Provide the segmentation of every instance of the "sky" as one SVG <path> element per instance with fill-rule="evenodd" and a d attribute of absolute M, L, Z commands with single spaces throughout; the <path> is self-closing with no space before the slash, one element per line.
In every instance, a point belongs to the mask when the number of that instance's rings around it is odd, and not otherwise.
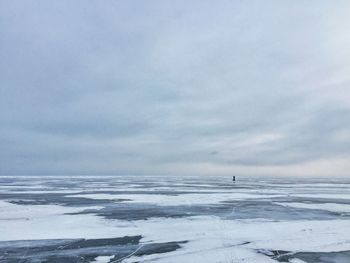
<path fill-rule="evenodd" d="M 308 1 L 278 0 L 257 1 L 155 0 L 102 1 L 69 0 L 0 0 L 0 175 L 106 175 L 118 174 L 147 175 L 253 175 L 350 176 L 350 1 L 313 0 Z"/>

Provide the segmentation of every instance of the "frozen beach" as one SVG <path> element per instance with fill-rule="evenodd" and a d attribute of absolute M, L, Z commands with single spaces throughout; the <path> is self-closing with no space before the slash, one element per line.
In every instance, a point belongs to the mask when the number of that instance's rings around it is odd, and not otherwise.
<path fill-rule="evenodd" d="M 134 176 L 56 177 L 21 177 L 0 177 L 0 262 L 162 262 L 245 262 L 336 263 L 350 263 L 350 180 L 342 179 L 255 178 L 243 177 L 234 183 L 230 177 L 168 177 L 152 176 L 138 177 Z"/>

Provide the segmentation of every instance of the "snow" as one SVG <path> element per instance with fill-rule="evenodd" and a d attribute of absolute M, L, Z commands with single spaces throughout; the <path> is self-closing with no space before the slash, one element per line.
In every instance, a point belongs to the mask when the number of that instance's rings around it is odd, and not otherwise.
<path fill-rule="evenodd" d="M 0 220 L 25 220 L 45 218 L 49 217 L 53 217 L 67 213 L 74 213 L 82 211 L 86 209 L 99 209 L 104 208 L 101 206 L 79 207 L 65 207 L 57 205 L 35 205 L 31 206 L 27 205 L 20 205 L 14 204 L 1 200 L 0 201 Z"/>
<path fill-rule="evenodd" d="M 75 215 L 73 216 L 66 213 L 74 213 L 82 211 L 86 209 L 99 209 L 103 208 L 98 206 L 82 207 L 65 207 L 57 205 L 21 205 L 13 204 L 0 200 L 0 241 L 22 240 L 41 239 L 77 238 L 86 237 L 92 238 L 101 237 L 112 237 L 116 235 L 114 227 L 109 227 L 106 221 L 93 215 Z M 109 234 L 108 231 L 114 231 Z"/>
<path fill-rule="evenodd" d="M 304 261 L 299 259 L 293 258 L 294 259 L 290 259 L 289 262 L 292 263 L 307 263 Z"/>
<path fill-rule="evenodd" d="M 93 262 L 98 263 L 106 263 L 110 262 L 110 260 L 115 256 L 98 256 L 98 258 L 97 256 Z"/>
<path fill-rule="evenodd" d="M 142 257 L 142 262 L 152 261 L 159 262 L 230 262 L 231 258 L 235 262 L 274 262 L 264 256 L 257 254 L 254 249 L 305 251 L 322 252 L 341 251 L 350 249 L 350 233 L 346 230 L 350 228 L 350 222 L 346 220 L 318 221 L 275 222 L 246 220 L 238 221 L 223 220 L 213 217 L 194 217 L 189 219 L 171 219 L 139 221 L 135 223 L 138 228 L 144 230 L 140 233 L 145 236 L 144 241 L 166 242 L 172 240 L 189 240 L 181 249 L 165 255 L 153 255 Z M 134 258 L 130 258 L 127 262 L 133 262 Z M 248 244 L 242 245 L 246 242 L 252 242 Z"/>
<path fill-rule="evenodd" d="M 131 257 L 123 261 L 123 263 L 132 263 L 141 259 L 141 262 L 154 262 L 167 263 L 190 262 L 199 262 L 232 263 L 274 263 L 277 262 L 263 255 L 257 253 L 251 250 L 239 248 L 231 247 L 215 247 L 211 249 L 203 248 L 198 248 L 195 250 L 190 251 L 185 249 L 172 252 L 165 254 L 156 254 L 139 257 Z"/>

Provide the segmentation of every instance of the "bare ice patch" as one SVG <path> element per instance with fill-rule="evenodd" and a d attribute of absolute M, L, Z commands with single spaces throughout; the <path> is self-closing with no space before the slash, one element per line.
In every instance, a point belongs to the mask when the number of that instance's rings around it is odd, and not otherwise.
<path fill-rule="evenodd" d="M 298 208 L 309 209 L 313 209 L 324 210 L 332 212 L 343 213 L 350 213 L 350 205 L 346 204 L 330 203 L 306 203 L 286 202 L 282 202 L 284 203 L 278 202 L 276 202 L 274 203 L 282 206 Z"/>
<path fill-rule="evenodd" d="M 163 195 L 155 194 L 116 194 L 118 195 L 110 194 L 86 194 L 70 195 L 66 197 L 75 197 L 96 199 L 118 200 L 122 199 L 127 200 L 123 202 L 136 203 L 143 203 L 154 204 L 162 206 L 196 205 L 207 204 L 214 204 L 226 201 L 267 198 L 274 197 L 280 197 L 284 195 L 272 194 L 262 194 L 236 193 L 223 193 L 189 194 L 171 195 L 161 194 Z"/>

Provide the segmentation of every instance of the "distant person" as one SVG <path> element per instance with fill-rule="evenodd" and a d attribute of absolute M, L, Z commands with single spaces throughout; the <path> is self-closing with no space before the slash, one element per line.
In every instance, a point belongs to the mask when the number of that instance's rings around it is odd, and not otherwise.
<path fill-rule="evenodd" d="M 232 181 L 236 182 L 234 181 L 236 180 L 235 176 L 233 176 Z"/>

